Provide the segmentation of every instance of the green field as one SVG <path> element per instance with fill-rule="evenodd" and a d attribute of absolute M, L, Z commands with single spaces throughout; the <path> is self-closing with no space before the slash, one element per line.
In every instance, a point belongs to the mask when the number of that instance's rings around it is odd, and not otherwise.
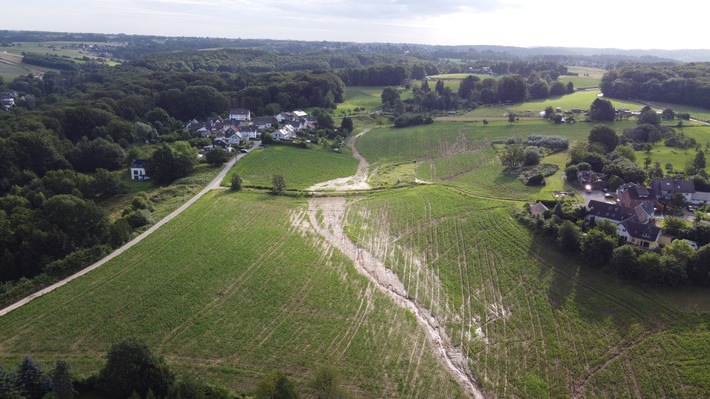
<path fill-rule="evenodd" d="M 0 75 L 5 82 L 10 82 L 16 77 L 28 74 L 29 72 L 28 70 L 22 67 L 16 65 L 8 64 L 0 62 Z"/>
<path fill-rule="evenodd" d="M 243 180 L 243 185 L 250 186 L 271 187 L 271 180 L 273 175 L 284 175 L 287 190 L 296 189 L 305 189 L 316 183 L 343 177 L 354 175 L 356 171 L 358 162 L 352 156 L 352 152 L 344 147 L 341 152 L 335 152 L 329 148 L 316 145 L 311 149 L 300 148 L 288 145 L 275 145 L 265 148 L 255 149 L 247 156 L 240 160 L 221 184 L 229 187 L 231 180 L 231 176 L 236 172 Z"/>
<path fill-rule="evenodd" d="M 213 191 L 178 217 L 120 257 L 92 273 L 3 317 L 0 326 L 0 364 L 16 364 L 26 353 L 48 366 L 58 359 L 66 359 L 80 376 L 98 371 L 110 344 L 128 336 L 140 336 L 177 371 L 197 373 L 201 378 L 221 382 L 241 391 L 253 390 L 263 374 L 275 371 L 287 372 L 301 388 L 318 368 L 330 366 L 341 375 L 349 390 L 359 397 L 424 398 L 437 396 L 451 398 L 464 397 L 459 387 L 435 359 L 427 339 L 412 316 L 383 296 L 368 279 L 358 274 L 350 262 L 321 239 L 309 226 L 305 202 L 273 195 Z"/>
<path fill-rule="evenodd" d="M 706 356 L 710 341 L 710 291 L 703 289 L 658 290 L 621 282 L 605 270 L 596 269 L 558 252 L 553 241 L 533 234 L 513 218 L 513 211 L 525 202 L 551 198 L 551 191 L 565 189 L 559 173 L 549 177 L 547 187 L 528 187 L 504 173 L 493 142 L 532 134 L 561 135 L 573 142 L 587 139 L 592 123 L 558 124 L 533 117 L 514 123 L 493 119 L 487 126 L 479 122 L 443 122 L 408 128 L 377 127 L 358 139 L 355 145 L 370 164 L 370 186 L 381 189 L 342 203 L 346 234 L 359 246 L 383 262 L 403 283 L 407 295 L 429 311 L 455 346 L 461 350 L 474 378 L 491 398 L 665 397 L 694 398 L 710 397 L 710 357 Z M 265 372 L 284 371 L 302 387 L 315 370 L 323 366 L 334 367 L 357 398 L 457 398 L 465 395 L 435 356 L 435 350 L 413 314 L 397 306 L 354 269 L 352 262 L 315 232 L 311 221 L 324 219 L 323 209 L 314 212 L 304 200 L 251 191 L 239 192 L 211 192 L 183 214 L 104 267 L 2 318 L 0 325 L 0 364 L 15 364 L 27 353 L 47 365 L 60 358 L 68 360 L 81 376 L 97 371 L 110 344 L 128 336 L 140 336 L 176 370 L 223 382 L 236 389 L 249 392 Z M 283 174 L 289 189 L 303 189 L 315 183 L 354 174 L 357 164 L 348 148 L 340 154 L 323 147 L 272 146 L 256 149 L 237 163 L 232 173 L 239 173 L 246 185 L 270 187 L 272 174 Z M 703 144 L 710 139 L 710 127 L 686 127 L 683 132 Z M 562 151 L 542 159 L 563 168 L 568 156 Z M 631 120 L 609 124 L 619 132 L 636 122 Z M 656 156 L 685 158 L 685 154 L 662 153 L 658 143 Z M 208 170 L 194 178 L 208 178 Z M 561 99 L 582 101 L 571 95 Z"/>
<path fill-rule="evenodd" d="M 710 361 L 702 348 L 710 344 L 709 317 L 682 314 L 652 295 L 623 284 L 560 255 L 550 243 L 534 236 L 511 218 L 511 204 L 477 196 L 478 189 L 469 194 L 435 185 L 375 195 L 356 203 L 348 213 L 351 237 L 388 264 L 400 277 L 412 296 L 427 304 L 443 323 L 450 335 L 467 353 L 476 378 L 497 397 L 619 397 L 657 397 L 661 391 L 672 397 L 706 397 L 710 392 L 707 376 L 710 371 Z M 707 296 L 707 289 L 694 295 Z"/>

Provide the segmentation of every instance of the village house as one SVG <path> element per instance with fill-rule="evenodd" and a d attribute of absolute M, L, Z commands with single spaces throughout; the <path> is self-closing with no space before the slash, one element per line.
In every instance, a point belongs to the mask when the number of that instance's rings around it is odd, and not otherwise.
<path fill-rule="evenodd" d="M 620 236 L 625 238 L 628 243 L 645 248 L 654 248 L 659 246 L 661 234 L 661 229 L 652 223 L 655 215 L 655 211 L 652 205 L 648 203 L 643 203 L 633 208 L 594 200 L 590 200 L 587 206 L 589 212 L 584 221 L 588 224 L 596 223 L 601 220 L 607 220 L 615 225 Z"/>
<path fill-rule="evenodd" d="M 538 201 L 538 202 L 530 206 L 529 210 L 532 216 L 542 216 L 545 212 L 549 210 L 543 203 Z"/>
<path fill-rule="evenodd" d="M 650 205 L 656 207 L 656 196 L 655 192 L 636 183 L 627 183 L 618 187 L 616 191 L 617 196 L 620 205 L 632 208 L 645 203 L 652 204 Z"/>
<path fill-rule="evenodd" d="M 292 140 L 296 138 L 296 132 L 291 125 L 287 124 L 281 128 L 274 131 L 271 135 L 272 139 L 277 140 Z"/>
<path fill-rule="evenodd" d="M 250 111 L 247 109 L 230 109 L 229 114 L 229 119 L 235 121 L 250 121 L 252 120 Z"/>
<path fill-rule="evenodd" d="M 657 199 L 668 201 L 676 194 L 680 194 L 684 197 L 685 201 L 690 202 L 695 191 L 694 182 L 685 180 L 658 178 L 653 178 L 649 184 L 649 189 L 655 193 Z"/>
<path fill-rule="evenodd" d="M 624 237 L 628 243 L 644 248 L 653 249 L 658 247 L 662 232 L 660 228 L 654 225 L 635 222 L 636 221 L 626 220 L 618 226 L 618 229 L 620 236 Z"/>
<path fill-rule="evenodd" d="M 149 176 L 147 176 L 146 172 L 147 160 L 137 159 L 133 159 L 130 166 L 130 172 L 131 180 L 143 181 L 144 180 L 149 180 Z"/>
<path fill-rule="evenodd" d="M 241 133 L 237 131 L 230 135 L 227 139 L 227 143 L 232 146 L 238 146 L 247 141 Z"/>
<path fill-rule="evenodd" d="M 244 126 L 239 126 L 239 131 L 242 135 L 245 140 L 253 140 L 257 139 L 259 135 L 259 131 L 257 126 L 253 125 L 248 125 Z"/>
<path fill-rule="evenodd" d="M 256 126 L 258 130 L 263 130 L 271 128 L 277 125 L 279 123 L 278 122 L 275 117 L 271 116 L 269 117 L 260 117 L 254 118 L 253 123 L 254 126 Z"/>

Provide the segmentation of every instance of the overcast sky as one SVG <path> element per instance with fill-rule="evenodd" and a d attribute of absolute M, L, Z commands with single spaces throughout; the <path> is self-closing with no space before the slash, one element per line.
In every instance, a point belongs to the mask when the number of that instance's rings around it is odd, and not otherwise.
<path fill-rule="evenodd" d="M 362 0 L 354 1 L 330 0 L 62 0 L 17 0 L 3 7 L 2 29 L 211 37 L 437 44 L 502 45 L 525 47 L 547 46 L 637 49 L 710 49 L 706 26 L 710 4 L 700 0 L 651 1 L 623 0 L 560 1 L 542 0 L 413 0 Z"/>

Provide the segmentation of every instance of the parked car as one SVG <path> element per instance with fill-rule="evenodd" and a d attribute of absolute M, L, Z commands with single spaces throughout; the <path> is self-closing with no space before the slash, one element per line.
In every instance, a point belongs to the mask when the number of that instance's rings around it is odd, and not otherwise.
<path fill-rule="evenodd" d="M 240 149 L 239 152 L 242 153 L 248 153 L 248 150 L 244 149 Z"/>
<path fill-rule="evenodd" d="M 603 195 L 605 196 L 604 197 L 609 199 L 614 197 L 613 196 L 611 193 L 607 193 Z"/>

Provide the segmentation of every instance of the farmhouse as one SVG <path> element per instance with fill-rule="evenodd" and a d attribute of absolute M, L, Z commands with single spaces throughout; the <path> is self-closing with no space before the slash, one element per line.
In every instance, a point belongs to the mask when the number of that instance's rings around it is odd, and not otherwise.
<path fill-rule="evenodd" d="M 131 163 L 130 168 L 131 180 L 143 181 L 144 180 L 149 180 L 149 176 L 147 176 L 146 172 L 147 160 L 137 159 L 133 159 Z"/>
<path fill-rule="evenodd" d="M 296 138 L 296 132 L 293 127 L 287 124 L 283 127 L 277 130 L 272 133 L 272 138 L 275 140 L 292 140 Z"/>

